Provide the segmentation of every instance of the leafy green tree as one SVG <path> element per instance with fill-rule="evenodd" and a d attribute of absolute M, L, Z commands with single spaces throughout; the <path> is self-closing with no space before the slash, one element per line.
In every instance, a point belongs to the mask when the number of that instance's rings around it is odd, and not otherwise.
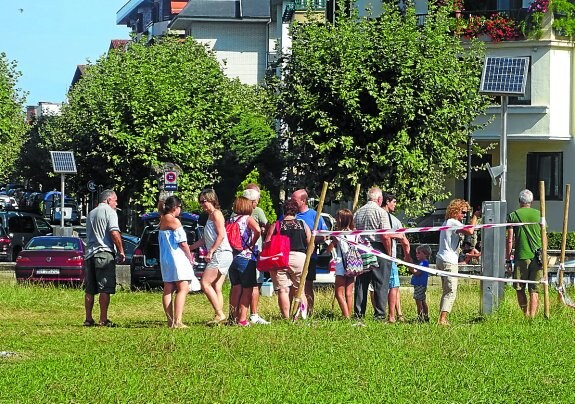
<path fill-rule="evenodd" d="M 63 134 L 57 129 L 59 128 L 58 121 L 60 117 L 56 115 L 44 115 L 32 122 L 25 137 L 25 142 L 18 159 L 17 165 L 19 174 L 25 179 L 28 179 L 34 189 L 39 189 L 38 185 L 42 185 L 44 190 L 48 190 L 60 187 L 60 176 L 53 173 L 53 170 L 50 153 L 51 150 L 61 150 L 60 146 L 65 142 L 65 139 L 58 137 Z"/>
<path fill-rule="evenodd" d="M 12 172 L 25 139 L 25 134 L 27 130 L 24 111 L 25 97 L 16 87 L 18 78 L 22 75 L 16 70 L 17 66 L 16 61 L 9 61 L 5 53 L 0 53 L 0 157 L 0 179 L 7 180 Z"/>
<path fill-rule="evenodd" d="M 416 214 L 449 196 L 444 186 L 446 178 L 460 178 L 464 173 L 467 136 L 475 129 L 472 121 L 486 109 L 487 99 L 478 93 L 484 50 L 478 42 L 472 42 L 466 50 L 452 31 L 453 22 L 448 9 L 431 5 L 424 25 L 420 26 L 412 5 L 400 10 L 395 1 L 384 1 L 385 13 L 378 18 L 360 18 L 355 12 L 350 18 L 341 13 L 335 25 L 314 21 L 294 25 L 291 32 L 293 39 L 291 53 L 282 56 L 283 79 L 270 79 L 270 90 L 277 95 L 277 115 L 286 126 L 281 138 L 286 146 L 284 156 L 288 174 L 293 173 L 289 181 L 293 187 L 319 188 L 322 181 L 329 181 L 335 197 L 352 196 L 355 184 L 360 182 L 364 190 L 374 184 L 395 192 L 408 213 Z M 481 149 L 474 144 L 474 153 L 481 153 Z"/>
<path fill-rule="evenodd" d="M 237 188 L 236 192 L 236 196 L 240 196 L 245 189 L 248 184 L 257 184 L 260 188 L 260 199 L 258 205 L 264 212 L 269 222 L 274 222 L 277 218 L 276 213 L 270 193 L 266 188 L 260 185 L 260 175 L 257 168 L 250 172 Z"/>
<path fill-rule="evenodd" d="M 60 132 L 70 135 L 65 144 L 75 150 L 81 182 L 91 179 L 102 185 L 115 187 L 131 205 L 145 209 L 155 209 L 162 168 L 171 162 L 181 168 L 178 180 L 179 195 L 190 207 L 199 190 L 219 181 L 218 163 L 233 142 L 229 138 L 240 134 L 251 134 L 255 142 L 259 142 L 259 135 L 269 140 L 269 133 L 261 129 L 263 123 L 252 130 L 245 122 L 244 113 L 248 112 L 254 120 L 265 122 L 262 95 L 255 89 L 226 78 L 213 54 L 191 38 L 183 39 L 167 36 L 155 40 L 152 45 L 137 41 L 124 50 L 114 50 L 87 67 L 85 75 L 68 94 L 68 104 L 63 106 Z M 235 165 L 244 162 L 237 159 Z M 259 146 L 254 152 L 257 156 Z"/>

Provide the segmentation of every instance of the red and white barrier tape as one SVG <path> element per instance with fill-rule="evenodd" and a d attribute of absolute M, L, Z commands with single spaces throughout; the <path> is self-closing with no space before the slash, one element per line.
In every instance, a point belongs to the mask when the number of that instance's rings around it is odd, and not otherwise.
<path fill-rule="evenodd" d="M 457 230 L 470 230 L 485 229 L 501 227 L 514 227 L 526 225 L 536 224 L 538 223 L 527 222 L 525 223 L 503 223 L 483 224 L 473 225 L 451 226 L 415 227 L 417 228 L 383 229 L 361 230 L 334 231 L 324 230 L 316 230 L 313 235 L 322 236 L 360 235 L 368 235 L 390 233 L 390 234 L 405 233 L 431 232 L 434 231 Z"/>
<path fill-rule="evenodd" d="M 537 284 L 541 283 L 543 284 L 548 282 L 545 279 L 540 281 L 520 280 L 507 278 L 501 278 L 478 275 L 463 274 L 439 270 L 410 263 L 404 261 L 390 256 L 380 251 L 359 243 L 340 237 L 338 237 L 339 240 L 347 242 L 349 244 L 353 245 L 360 250 L 383 258 L 390 261 L 432 274 L 440 276 L 452 277 L 483 280 L 500 282 L 513 283 Z"/>

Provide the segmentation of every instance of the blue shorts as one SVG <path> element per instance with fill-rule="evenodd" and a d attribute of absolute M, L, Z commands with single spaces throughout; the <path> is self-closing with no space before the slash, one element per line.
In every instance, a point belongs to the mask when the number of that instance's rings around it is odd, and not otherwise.
<path fill-rule="evenodd" d="M 400 282 L 399 277 L 397 264 L 393 261 L 392 264 L 390 276 L 389 288 L 399 288 L 400 286 Z"/>

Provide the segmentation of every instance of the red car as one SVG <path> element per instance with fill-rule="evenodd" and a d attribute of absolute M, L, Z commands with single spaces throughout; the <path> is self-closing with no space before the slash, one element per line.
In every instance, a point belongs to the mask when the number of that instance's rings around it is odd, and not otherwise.
<path fill-rule="evenodd" d="M 39 236 L 31 239 L 17 257 L 15 269 L 17 282 L 30 281 L 43 281 L 61 283 L 83 283 L 85 274 L 85 264 L 84 257 L 85 247 L 83 241 L 77 237 L 53 236 Z"/>

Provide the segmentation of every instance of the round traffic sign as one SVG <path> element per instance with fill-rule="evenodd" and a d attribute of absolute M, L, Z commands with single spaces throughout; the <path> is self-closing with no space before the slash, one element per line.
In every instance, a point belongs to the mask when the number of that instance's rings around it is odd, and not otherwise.
<path fill-rule="evenodd" d="M 172 171 L 170 171 L 165 173 L 165 182 L 168 183 L 175 183 L 177 179 L 177 175 L 176 172 Z"/>
<path fill-rule="evenodd" d="M 96 191 L 97 187 L 96 183 L 92 180 L 90 180 L 89 182 L 88 180 L 87 187 L 88 191 L 93 193 L 94 192 Z"/>

